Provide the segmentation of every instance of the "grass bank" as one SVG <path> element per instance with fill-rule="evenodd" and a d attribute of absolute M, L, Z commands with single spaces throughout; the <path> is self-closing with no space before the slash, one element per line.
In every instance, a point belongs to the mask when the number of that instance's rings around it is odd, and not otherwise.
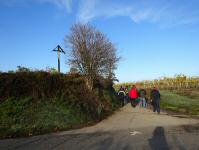
<path fill-rule="evenodd" d="M 44 99 L 36 100 L 34 98 L 28 97 L 18 99 L 14 98 L 10 98 L 4 101 L 0 106 L 0 121 L 1 119 L 0 126 L 0 137 L 3 138 L 10 137 L 29 136 L 41 134 L 49 132 L 56 132 L 60 130 L 65 130 L 73 127 L 74 126 L 87 122 L 92 119 L 84 113 L 82 113 L 78 108 L 74 109 L 75 108 L 71 109 L 63 100 L 54 98 L 55 99 L 47 100 Z"/>
<path fill-rule="evenodd" d="M 104 100 L 102 97 L 98 109 L 98 117 L 94 118 L 91 112 L 83 111 L 80 107 L 71 105 L 67 104 L 69 103 L 64 99 L 60 98 L 42 99 L 35 99 L 31 97 L 17 98 L 9 98 L 4 101 L 0 104 L 0 138 L 8 138 L 28 136 L 38 135 L 46 133 L 57 132 L 71 129 L 78 128 L 92 124 L 97 122 L 109 115 L 118 108 L 117 100 L 114 94 L 110 91 L 104 91 Z"/>
<path fill-rule="evenodd" d="M 86 85 L 83 76 L 77 74 L 72 75 L 68 74 L 53 74 L 46 72 L 18 72 L 14 73 L 0 73 L 0 138 L 6 138 L 37 135 L 45 133 L 54 132 L 85 126 L 99 121 L 109 115 L 118 108 L 118 102 L 114 90 L 111 86 L 111 84 L 106 83 L 104 79 L 100 86 L 95 86 L 95 90 L 89 91 Z"/>
<path fill-rule="evenodd" d="M 192 97 L 189 97 L 187 93 L 186 95 L 181 93 L 181 94 L 175 92 L 177 91 L 170 92 L 172 91 L 161 91 L 161 108 L 164 109 L 173 111 L 178 112 L 180 112 L 192 115 L 199 115 L 199 98 L 197 96 L 193 96 L 191 93 Z"/>

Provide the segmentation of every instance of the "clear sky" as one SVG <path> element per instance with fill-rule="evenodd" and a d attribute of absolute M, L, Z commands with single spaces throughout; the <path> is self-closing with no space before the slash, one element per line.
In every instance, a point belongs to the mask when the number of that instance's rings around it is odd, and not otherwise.
<path fill-rule="evenodd" d="M 64 48 L 64 38 L 69 32 L 71 25 L 78 22 L 83 23 L 89 23 L 107 35 L 110 40 L 115 43 L 118 49 L 118 54 L 123 57 L 119 64 L 116 73 L 117 78 L 122 82 L 133 81 L 158 78 L 162 76 L 172 76 L 181 73 L 191 76 L 195 76 L 199 75 L 199 0 L 108 0 L 0 0 L 0 71 L 15 70 L 18 65 L 24 66 L 34 69 L 44 69 L 47 67 L 57 67 L 57 53 L 50 51 L 59 44 Z M 67 56 L 62 56 L 61 61 L 61 68 L 62 72 L 66 72 L 70 69 L 65 63 Z"/>

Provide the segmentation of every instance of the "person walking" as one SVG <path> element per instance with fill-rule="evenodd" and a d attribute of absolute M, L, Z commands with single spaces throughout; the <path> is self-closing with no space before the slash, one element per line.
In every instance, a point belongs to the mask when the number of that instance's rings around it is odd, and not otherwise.
<path fill-rule="evenodd" d="M 139 92 L 140 100 L 140 106 L 144 108 L 146 108 L 147 107 L 146 96 L 147 93 L 145 89 L 141 89 Z"/>
<path fill-rule="evenodd" d="M 155 87 L 154 87 L 151 92 L 151 102 L 153 106 L 153 112 L 156 112 L 157 111 L 159 115 L 160 113 L 160 94 L 159 90 Z"/>
<path fill-rule="evenodd" d="M 136 102 L 135 102 L 138 97 L 138 93 L 135 85 L 133 85 L 133 86 L 129 92 L 129 96 L 131 103 L 132 107 L 135 107 L 136 106 Z"/>
<path fill-rule="evenodd" d="M 128 104 L 129 102 L 129 90 L 130 92 L 129 86 L 126 86 L 125 91 L 126 95 L 125 99 L 125 103 Z"/>
<path fill-rule="evenodd" d="M 125 96 L 126 98 L 125 88 L 121 86 L 118 92 L 119 102 L 120 100 L 120 105 L 123 107 L 125 103 Z"/>

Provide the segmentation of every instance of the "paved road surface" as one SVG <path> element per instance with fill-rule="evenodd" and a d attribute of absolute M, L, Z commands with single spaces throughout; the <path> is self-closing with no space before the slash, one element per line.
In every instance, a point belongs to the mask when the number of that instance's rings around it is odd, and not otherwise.
<path fill-rule="evenodd" d="M 169 149 L 182 150 L 190 149 L 191 150 L 199 150 L 199 119 L 192 119 L 184 117 L 183 116 L 179 117 L 170 116 L 165 113 L 161 113 L 160 115 L 155 114 L 149 110 L 143 109 L 138 107 L 133 109 L 129 104 L 117 112 L 112 116 L 94 126 L 76 130 L 67 131 L 63 132 L 25 138 L 14 139 L 0 140 L 0 150 L 14 149 L 21 150 L 43 150 L 47 149 L 52 150 L 119 150 L 146 149 L 165 150 Z"/>

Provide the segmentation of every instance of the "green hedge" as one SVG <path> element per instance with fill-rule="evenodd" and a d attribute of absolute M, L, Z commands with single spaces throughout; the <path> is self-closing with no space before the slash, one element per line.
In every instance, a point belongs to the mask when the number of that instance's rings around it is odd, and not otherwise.
<path fill-rule="evenodd" d="M 54 74 L 46 72 L 39 71 L 37 72 L 27 72 L 5 73 L 0 73 L 0 102 L 2 102 L 9 98 L 15 97 L 16 99 L 28 97 L 32 97 L 34 100 L 41 99 L 60 98 L 66 101 L 67 104 L 72 107 L 79 107 L 82 111 L 92 115 L 92 117 L 96 117 L 97 114 L 98 102 L 95 95 L 90 91 L 89 91 L 85 85 L 85 82 L 82 76 L 75 74 L 72 75 L 68 74 L 69 75 L 54 73 Z"/>
<path fill-rule="evenodd" d="M 11 97 L 15 97 L 30 96 L 37 98 L 46 98 L 59 95 L 62 93 L 71 90 L 78 87 L 84 89 L 84 81 L 78 76 L 73 76 L 61 74 L 51 74 L 47 72 L 17 72 L 15 73 L 1 73 L 0 76 L 0 96 L 1 100 Z M 78 84 L 79 86 L 76 85 Z"/>
<path fill-rule="evenodd" d="M 64 74 L 52 73 L 41 71 L 19 71 L 21 72 L 1 73 L 0 74 L 0 138 L 35 135 L 58 130 L 63 130 L 72 128 L 92 122 L 98 121 L 109 115 L 111 113 L 119 107 L 114 89 L 112 87 L 112 82 L 99 77 L 95 82 L 95 87 L 93 91 L 89 91 L 85 83 L 84 77 L 78 74 Z"/>

